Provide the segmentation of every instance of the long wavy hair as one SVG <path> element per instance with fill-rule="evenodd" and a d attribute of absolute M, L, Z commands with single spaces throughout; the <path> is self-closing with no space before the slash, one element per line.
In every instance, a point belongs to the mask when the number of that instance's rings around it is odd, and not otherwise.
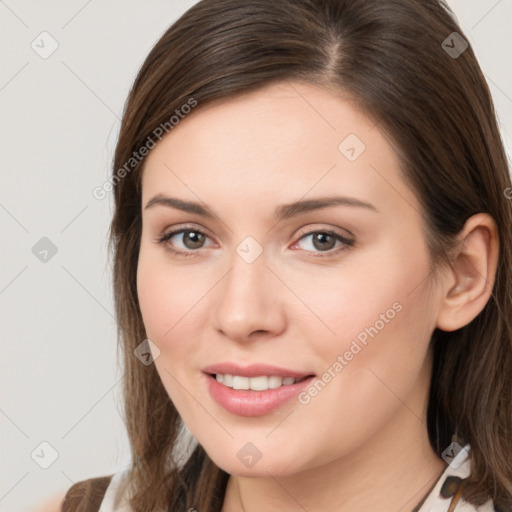
<path fill-rule="evenodd" d="M 300 81 L 343 92 L 387 134 L 399 156 L 403 174 L 421 202 L 432 264 L 443 261 L 466 220 L 475 213 L 488 212 L 496 221 L 499 233 L 500 254 L 492 296 L 482 311 L 470 324 L 453 332 L 434 331 L 431 341 L 434 359 L 426 424 L 431 445 L 438 456 L 451 444 L 453 432 L 472 447 L 472 471 L 463 490 L 463 498 L 476 506 L 491 498 L 498 510 L 512 510 L 512 243 L 512 206 L 509 170 L 489 88 L 472 49 L 449 7 L 440 0 L 202 0 L 188 10 L 166 30 L 145 59 L 127 98 L 113 164 L 112 182 L 115 207 L 109 233 L 119 343 L 124 359 L 123 412 L 133 455 L 128 482 L 132 510 L 220 511 L 229 475 L 213 463 L 199 443 L 182 465 L 175 460 L 183 424 L 158 375 L 155 365 L 143 365 L 134 355 L 134 349 L 147 338 L 138 302 L 136 280 L 141 234 L 141 178 L 145 160 L 141 147 L 151 148 L 159 141 L 163 126 L 168 133 L 194 100 L 199 106 L 279 81 Z"/>

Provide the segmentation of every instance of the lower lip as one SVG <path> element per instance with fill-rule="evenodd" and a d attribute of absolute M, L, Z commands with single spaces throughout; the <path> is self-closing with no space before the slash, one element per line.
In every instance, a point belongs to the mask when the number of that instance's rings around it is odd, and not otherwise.
<path fill-rule="evenodd" d="M 314 376 L 309 377 L 300 382 L 291 385 L 287 385 L 274 389 L 270 389 L 262 391 L 246 390 L 235 390 L 220 383 L 213 377 L 208 374 L 204 374 L 206 378 L 209 391 L 212 397 L 223 407 L 230 413 L 242 416 L 261 416 L 270 413 L 297 395 L 314 380 Z"/>

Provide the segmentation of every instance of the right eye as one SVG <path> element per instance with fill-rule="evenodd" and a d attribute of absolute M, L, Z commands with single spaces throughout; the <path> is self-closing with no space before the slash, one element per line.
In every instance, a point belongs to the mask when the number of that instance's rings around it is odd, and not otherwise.
<path fill-rule="evenodd" d="M 192 256 L 200 249 L 204 247 L 205 240 L 210 238 L 202 231 L 195 228 L 183 228 L 171 231 L 163 234 L 157 238 L 157 242 L 166 245 L 166 248 L 175 253 L 186 256 Z M 177 243 L 181 240 L 181 248 L 176 248 Z M 174 242 L 173 239 L 177 239 Z"/>

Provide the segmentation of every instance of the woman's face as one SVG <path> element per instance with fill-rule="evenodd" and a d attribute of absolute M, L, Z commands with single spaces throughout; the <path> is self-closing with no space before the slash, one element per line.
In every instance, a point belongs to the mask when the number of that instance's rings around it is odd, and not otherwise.
<path fill-rule="evenodd" d="M 387 446 L 392 438 L 423 431 L 431 365 L 428 348 L 440 303 L 440 291 L 432 280 L 419 203 L 400 175 L 398 157 L 377 126 L 347 101 L 314 85 L 281 83 L 202 108 L 201 103 L 148 154 L 143 175 L 143 227 L 137 277 L 139 302 L 148 338 L 157 346 L 155 364 L 164 385 L 185 423 L 216 464 L 229 473 L 247 475 L 286 475 L 317 467 L 349 455 L 362 446 Z M 218 382 L 210 374 L 235 375 Z M 157 240 L 174 231 L 178 232 L 162 243 Z M 308 378 L 291 385 L 292 378 Z"/>

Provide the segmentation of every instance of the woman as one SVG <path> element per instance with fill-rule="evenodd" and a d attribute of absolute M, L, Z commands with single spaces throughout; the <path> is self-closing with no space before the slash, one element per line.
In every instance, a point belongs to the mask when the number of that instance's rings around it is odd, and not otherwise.
<path fill-rule="evenodd" d="M 512 510 L 512 277 L 510 177 L 489 90 L 468 41 L 445 4 L 432 0 L 203 0 L 189 10 L 166 31 L 145 60 L 127 100 L 111 179 L 116 204 L 111 229 L 119 338 L 124 349 L 124 407 L 134 462 L 126 471 L 77 483 L 68 492 L 61 510 L 202 511 L 473 511 Z M 184 452 L 183 446 L 191 432 L 194 445 Z"/>

